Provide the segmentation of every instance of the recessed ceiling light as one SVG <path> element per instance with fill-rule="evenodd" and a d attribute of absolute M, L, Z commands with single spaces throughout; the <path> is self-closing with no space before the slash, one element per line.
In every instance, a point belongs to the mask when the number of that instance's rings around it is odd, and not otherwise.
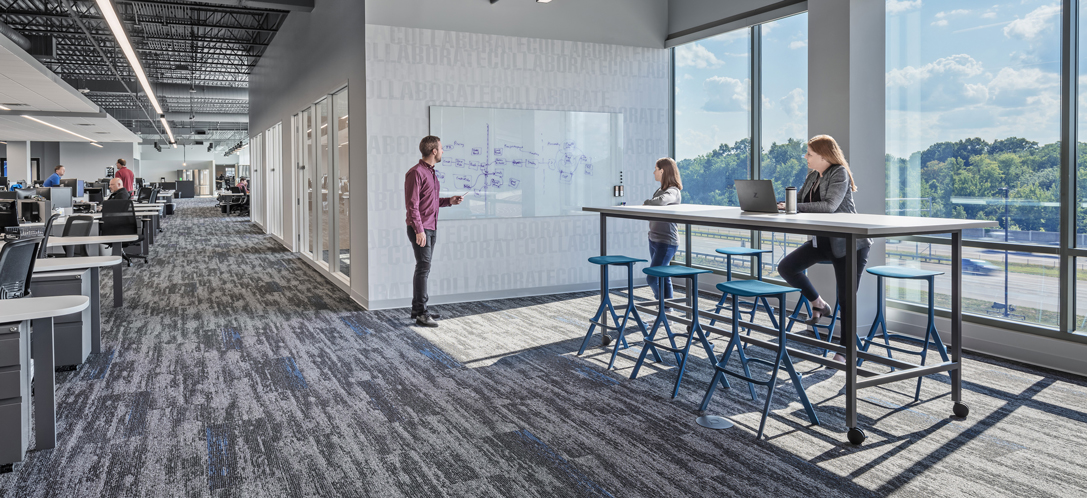
<path fill-rule="evenodd" d="M 8 111 L 12 110 L 11 109 L 5 106 L 1 105 L 0 106 L 0 110 Z"/>
<path fill-rule="evenodd" d="M 103 146 L 97 143 L 93 143 L 93 141 L 90 145 L 101 148 L 103 148 Z"/>

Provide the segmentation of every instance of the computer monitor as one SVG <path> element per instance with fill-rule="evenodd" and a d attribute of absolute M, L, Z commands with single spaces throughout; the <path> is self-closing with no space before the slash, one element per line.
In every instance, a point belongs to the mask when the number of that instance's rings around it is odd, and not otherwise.
<path fill-rule="evenodd" d="M 72 189 L 67 187 L 54 187 L 52 188 L 43 189 L 50 191 L 48 195 L 42 196 L 51 201 L 51 207 L 72 208 L 73 206 L 73 202 Z"/>
<path fill-rule="evenodd" d="M 0 201 L 0 232 L 4 231 L 5 228 L 10 227 L 16 227 L 19 225 L 17 201 L 11 200 Z"/>
<path fill-rule="evenodd" d="M 104 189 L 101 187 L 86 187 L 85 190 L 88 202 L 100 203 L 104 201 Z"/>
<path fill-rule="evenodd" d="M 73 179 L 62 179 L 60 183 L 61 186 L 70 188 L 72 192 L 72 197 L 83 197 L 85 188 L 83 180 Z"/>
<path fill-rule="evenodd" d="M 17 195 L 17 199 L 31 199 L 37 194 L 37 190 L 33 188 L 23 188 L 21 189 L 16 189 L 15 191 Z"/>
<path fill-rule="evenodd" d="M 14 200 L 18 199 L 18 194 L 14 191 L 0 191 L 0 200 Z"/>
<path fill-rule="evenodd" d="M 8 187 L 8 181 L 7 177 L 4 176 L 0 176 L 0 186 Z"/>

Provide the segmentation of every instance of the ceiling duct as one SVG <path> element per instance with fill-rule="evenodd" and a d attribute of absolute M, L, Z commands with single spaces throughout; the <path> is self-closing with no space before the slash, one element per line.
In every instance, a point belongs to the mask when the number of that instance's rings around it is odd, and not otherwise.
<path fill-rule="evenodd" d="M 10 39 L 25 51 L 29 52 L 32 47 L 30 40 L 23 35 L 21 33 L 10 26 L 0 21 L 0 34 Z"/>

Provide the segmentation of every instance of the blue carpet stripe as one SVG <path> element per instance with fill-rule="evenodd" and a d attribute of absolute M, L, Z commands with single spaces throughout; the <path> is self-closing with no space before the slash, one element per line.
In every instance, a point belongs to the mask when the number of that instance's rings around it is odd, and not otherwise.
<path fill-rule="evenodd" d="M 553 449 L 525 428 L 514 432 L 518 439 L 538 456 L 543 458 L 553 468 L 578 488 L 578 495 L 589 496 L 612 497 L 612 495 L 575 467 Z"/>
<path fill-rule="evenodd" d="M 231 431 L 229 426 L 222 425 L 209 426 L 205 429 L 206 433 L 208 485 L 211 491 L 228 487 L 231 483 L 231 456 Z"/>

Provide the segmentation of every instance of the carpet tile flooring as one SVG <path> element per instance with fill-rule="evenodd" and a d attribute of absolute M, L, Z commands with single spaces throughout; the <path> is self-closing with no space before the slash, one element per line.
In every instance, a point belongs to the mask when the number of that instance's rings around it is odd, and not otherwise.
<path fill-rule="evenodd" d="M 679 397 L 670 399 L 677 368 L 668 354 L 663 364 L 647 363 L 636 380 L 629 379 L 640 343 L 620 352 L 614 371 L 604 370 L 611 353 L 595 340 L 583 356 L 575 355 L 600 297 L 581 293 L 435 306 L 444 316 L 435 330 L 412 326 L 406 309 L 366 312 L 304 262 L 241 217 L 221 215 L 209 199 L 182 200 L 152 250 L 150 262 L 123 269 L 125 307 L 112 308 L 112 277 L 103 273 L 103 351 L 75 370 L 57 374 L 58 444 L 54 450 L 31 451 L 12 473 L 0 475 L 0 497 L 238 497 L 301 496 L 419 497 L 940 496 L 1087 496 L 1087 382 L 1082 378 L 980 356 L 966 357 L 964 396 L 972 411 L 967 419 L 952 417 L 947 375 L 926 377 L 918 404 L 913 402 L 914 380 L 863 390 L 858 411 L 869 440 L 858 448 L 845 441 L 843 376 L 804 361 L 797 364 L 821 424 L 810 425 L 788 376 L 781 376 L 763 441 L 755 441 L 765 389 L 756 403 L 742 384 L 717 391 L 707 413 L 728 416 L 737 427 L 715 432 L 694 423 L 713 369 L 703 350 L 694 348 Z M 711 338 L 719 351 L 726 342 L 719 336 Z"/>

